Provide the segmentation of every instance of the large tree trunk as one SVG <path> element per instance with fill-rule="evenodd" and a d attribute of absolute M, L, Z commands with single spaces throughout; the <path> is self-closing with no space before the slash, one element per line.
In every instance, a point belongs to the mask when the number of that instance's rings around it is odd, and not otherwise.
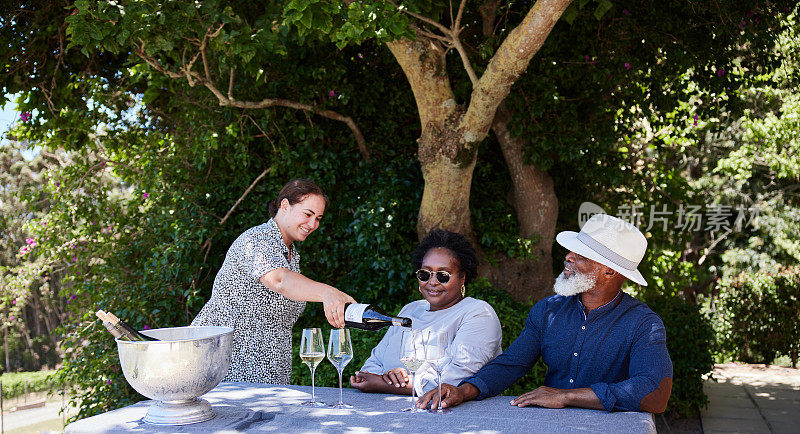
<path fill-rule="evenodd" d="M 462 132 L 464 112 L 463 108 L 457 105 L 445 67 L 445 49 L 431 40 L 420 36 L 416 41 L 401 39 L 388 43 L 389 48 L 404 71 L 416 99 L 422 131 L 418 143 L 418 155 L 425 183 L 417 224 L 418 237 L 423 238 L 431 229 L 440 228 L 468 235 L 472 233 L 469 203 L 472 176 L 477 154 L 475 150 L 476 138 Z"/>
<path fill-rule="evenodd" d="M 510 173 L 513 185 L 514 205 L 519 226 L 519 235 L 524 238 L 537 240 L 533 249 L 535 257 L 522 259 L 510 258 L 495 258 L 494 265 L 484 262 L 481 271 L 495 284 L 505 288 L 516 299 L 522 302 L 537 301 L 549 294 L 553 284 L 552 253 L 558 209 L 558 203 L 551 177 L 537 166 L 533 164 L 525 164 L 523 154 L 524 142 L 521 137 L 512 137 L 508 128 L 511 112 L 502 104 L 498 109 L 492 128 L 498 140 Z"/>
<path fill-rule="evenodd" d="M 422 131 L 418 142 L 419 156 L 425 184 L 417 225 L 418 236 L 423 237 L 432 228 L 442 228 L 465 234 L 474 240 L 469 205 L 471 182 L 477 156 L 476 146 L 485 138 L 493 124 L 498 107 L 509 93 L 511 87 L 541 47 L 561 15 L 573 0 L 538 0 L 531 8 L 521 23 L 509 33 L 494 55 L 480 78 L 475 77 L 470 65 L 465 65 L 473 82 L 473 89 L 468 106 L 463 108 L 456 103 L 445 64 L 446 49 L 437 40 L 418 33 L 416 40 L 398 39 L 387 44 L 403 70 L 412 88 L 418 108 Z M 531 293 L 549 285 L 551 274 L 549 263 L 557 205 L 550 178 L 538 168 L 525 166 L 522 161 L 521 143 L 516 145 L 517 153 L 505 158 L 517 158 L 521 183 L 515 182 L 517 201 L 525 216 L 524 236 L 535 233 L 542 237 L 537 249 L 542 261 L 534 264 L 535 271 L 530 273 L 508 274 L 506 284 L 501 284 L 519 299 L 528 299 Z M 481 9 L 485 17 L 494 16 L 497 2 L 491 2 Z M 509 282 L 525 290 L 518 293 L 508 286 Z M 538 280 L 525 279 L 521 274 L 538 276 Z"/>
<path fill-rule="evenodd" d="M 423 237 L 433 228 L 441 228 L 464 234 L 472 238 L 471 216 L 469 208 L 469 201 L 473 171 L 475 166 L 475 157 L 466 167 L 460 167 L 445 157 L 440 157 L 433 161 L 422 164 L 422 171 L 425 184 L 417 225 L 418 236 Z"/>

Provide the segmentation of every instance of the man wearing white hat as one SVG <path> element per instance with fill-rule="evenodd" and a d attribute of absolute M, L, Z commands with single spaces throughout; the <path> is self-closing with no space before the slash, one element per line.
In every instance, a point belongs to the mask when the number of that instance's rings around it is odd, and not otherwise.
<path fill-rule="evenodd" d="M 597 213 L 589 219 L 579 233 L 568 231 L 559 233 L 555 241 L 571 251 L 566 255 L 564 271 L 557 278 L 553 288 L 556 294 L 540 301 L 531 309 L 523 331 L 507 350 L 457 386 L 443 384 L 441 407 L 451 407 L 472 399 L 481 399 L 500 394 L 526 373 L 541 356 L 548 369 L 543 386 L 513 399 L 510 405 L 560 408 L 569 406 L 617 411 L 640 411 L 659 413 L 665 410 L 672 388 L 672 364 L 667 351 L 665 328 L 660 318 L 644 304 L 621 291 L 622 284 L 629 279 L 641 285 L 648 285 L 637 268 L 645 253 L 647 241 L 636 227 L 618 218 Z M 434 389 L 421 397 L 417 405 L 422 408 L 440 406 L 438 392 Z"/>

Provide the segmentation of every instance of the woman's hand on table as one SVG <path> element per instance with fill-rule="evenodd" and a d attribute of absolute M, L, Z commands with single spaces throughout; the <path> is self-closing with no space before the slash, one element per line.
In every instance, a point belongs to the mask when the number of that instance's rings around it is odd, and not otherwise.
<path fill-rule="evenodd" d="M 360 371 L 356 371 L 354 375 L 350 377 L 350 381 L 351 387 L 367 393 L 394 393 L 393 387 L 388 385 L 381 375 Z"/>
<path fill-rule="evenodd" d="M 405 369 L 401 367 L 391 369 L 384 373 L 382 377 L 386 384 L 393 386 L 397 388 L 405 387 L 409 381 L 409 377 Z"/>
<path fill-rule="evenodd" d="M 334 327 L 341 328 L 345 326 L 345 320 L 344 316 L 346 303 L 356 303 L 356 301 L 349 295 L 333 287 L 328 287 L 328 290 L 322 294 L 322 301 L 326 317 L 329 323 Z"/>

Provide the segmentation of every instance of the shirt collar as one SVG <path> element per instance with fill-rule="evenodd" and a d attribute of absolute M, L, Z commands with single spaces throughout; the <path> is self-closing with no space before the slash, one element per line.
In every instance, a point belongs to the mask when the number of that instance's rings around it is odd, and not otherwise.
<path fill-rule="evenodd" d="M 616 306 L 618 301 L 624 292 L 620 289 L 613 299 L 606 303 L 590 311 L 590 314 L 597 315 L 601 314 L 612 309 Z M 580 294 L 575 296 L 580 309 L 585 319 L 587 318 L 586 313 L 586 309 L 581 300 Z"/>
<path fill-rule="evenodd" d="M 279 244 L 280 244 L 282 252 L 285 257 L 294 255 L 294 243 L 291 244 L 291 249 L 286 246 L 279 228 L 277 224 L 272 217 L 266 224 L 267 228 L 267 232 L 272 236 L 280 240 Z"/>

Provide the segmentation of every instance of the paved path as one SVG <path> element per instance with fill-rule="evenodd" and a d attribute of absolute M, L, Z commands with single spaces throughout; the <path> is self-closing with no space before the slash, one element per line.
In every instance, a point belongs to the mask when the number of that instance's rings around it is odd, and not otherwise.
<path fill-rule="evenodd" d="M 47 402 L 45 406 L 41 407 L 22 410 L 11 412 L 7 411 L 3 413 L 3 429 L 7 431 L 38 424 L 38 423 L 62 418 L 63 417 L 60 413 L 62 404 L 60 400 Z M 76 413 L 74 408 L 68 407 L 67 417 Z"/>
<path fill-rule="evenodd" d="M 705 391 L 709 398 L 709 406 L 701 413 L 703 432 L 708 433 L 800 433 L 800 370 L 768 365 L 750 365 L 730 363 L 716 365 L 712 375 L 718 382 L 707 380 L 704 384 Z"/>

